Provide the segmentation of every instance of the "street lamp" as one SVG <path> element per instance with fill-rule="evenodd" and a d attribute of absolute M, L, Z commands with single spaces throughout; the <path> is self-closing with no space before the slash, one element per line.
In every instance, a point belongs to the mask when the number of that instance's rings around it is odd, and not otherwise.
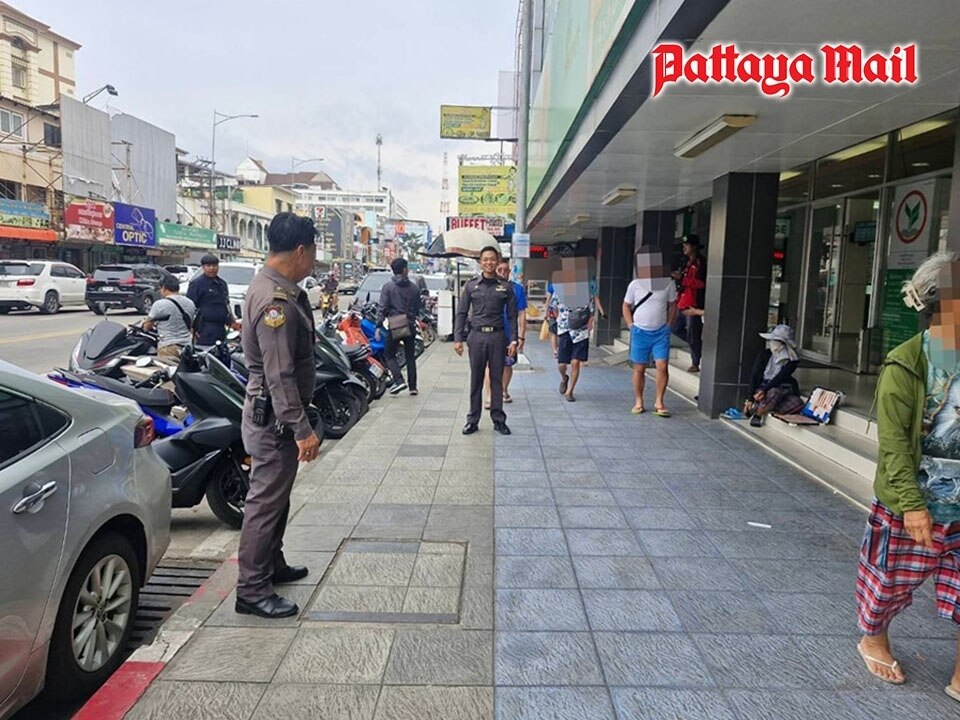
<path fill-rule="evenodd" d="M 245 114 L 229 115 L 221 113 L 215 110 L 212 131 L 212 143 L 210 163 L 210 219 L 211 229 L 216 231 L 216 210 L 214 194 L 215 160 L 215 147 L 216 129 L 218 125 L 239 118 L 258 118 L 258 114 Z"/>
<path fill-rule="evenodd" d="M 118 96 L 118 92 L 114 86 L 110 84 L 105 84 L 105 85 L 83 97 L 82 103 L 85 104 L 104 91 L 105 91 L 112 96 Z"/>
<path fill-rule="evenodd" d="M 317 157 L 299 160 L 292 156 L 291 157 L 291 163 L 290 180 L 289 184 L 292 186 L 294 183 L 293 175 L 296 168 L 311 162 L 322 162 L 325 158 Z"/>

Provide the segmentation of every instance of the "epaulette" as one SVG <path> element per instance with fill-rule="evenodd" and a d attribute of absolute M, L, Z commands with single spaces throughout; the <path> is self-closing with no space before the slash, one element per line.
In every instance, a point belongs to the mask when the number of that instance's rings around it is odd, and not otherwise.
<path fill-rule="evenodd" d="M 273 299 L 278 300 L 289 301 L 290 297 L 288 292 L 279 286 L 275 286 L 273 294 Z"/>

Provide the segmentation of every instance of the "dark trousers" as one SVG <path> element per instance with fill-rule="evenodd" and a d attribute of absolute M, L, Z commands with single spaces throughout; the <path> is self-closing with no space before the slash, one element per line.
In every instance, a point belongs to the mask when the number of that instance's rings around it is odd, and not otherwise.
<path fill-rule="evenodd" d="M 702 317 L 698 316 L 687 317 L 678 311 L 672 328 L 674 333 L 682 340 L 688 343 L 690 347 L 692 359 L 692 364 L 699 367 L 702 356 L 702 338 L 703 322 Z"/>
<path fill-rule="evenodd" d="M 284 533 L 290 508 L 289 499 L 298 468 L 298 449 L 294 439 L 277 439 L 272 426 L 262 427 L 253 425 L 245 411 L 242 429 L 244 447 L 251 455 L 250 488 L 246 498 L 238 555 L 239 574 L 236 597 L 251 602 L 257 602 L 273 594 L 272 576 L 287 567 L 282 550 Z"/>
<path fill-rule="evenodd" d="M 467 339 L 471 372 L 470 395 L 470 410 L 466 420 L 470 423 L 478 423 L 481 416 L 485 371 L 489 366 L 491 389 L 491 417 L 494 422 L 505 422 L 506 416 L 503 410 L 503 389 L 502 384 L 506 347 L 505 335 L 503 331 L 488 333 L 472 331 Z"/>
<path fill-rule="evenodd" d="M 218 341 L 225 341 L 226 337 L 226 331 L 225 324 L 221 323 L 214 323 L 203 321 L 197 335 L 196 344 L 202 346 L 212 346 Z"/>
<path fill-rule="evenodd" d="M 411 390 L 417 390 L 417 374 L 415 344 L 416 339 L 414 335 L 398 340 L 393 340 L 388 333 L 384 348 L 386 363 L 396 384 L 404 382 L 404 378 L 397 357 L 398 348 L 402 343 L 405 353 L 408 385 Z"/>

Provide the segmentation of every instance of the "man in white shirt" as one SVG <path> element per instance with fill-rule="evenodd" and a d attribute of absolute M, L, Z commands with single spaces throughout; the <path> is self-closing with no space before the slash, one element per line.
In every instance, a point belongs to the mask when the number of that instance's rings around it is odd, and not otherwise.
<path fill-rule="evenodd" d="M 635 395 L 635 404 L 632 410 L 633 415 L 644 413 L 643 394 L 646 368 L 652 355 L 656 367 L 656 393 L 653 413 L 659 417 L 670 417 L 670 413 L 663 400 L 667 388 L 670 345 L 670 329 L 676 314 L 677 302 L 676 288 L 665 269 L 662 255 L 657 248 L 641 247 L 636 256 L 636 266 L 637 278 L 631 282 L 625 295 L 622 310 L 624 320 L 631 329 L 630 359 L 633 365 L 633 384 Z"/>

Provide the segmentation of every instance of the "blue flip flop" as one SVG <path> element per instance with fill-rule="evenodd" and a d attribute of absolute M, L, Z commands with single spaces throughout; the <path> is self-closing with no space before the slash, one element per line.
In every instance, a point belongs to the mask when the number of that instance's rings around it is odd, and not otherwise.
<path fill-rule="evenodd" d="M 738 408 L 731 407 L 724 411 L 721 416 L 727 419 L 736 420 L 743 420 L 747 418 Z"/>

